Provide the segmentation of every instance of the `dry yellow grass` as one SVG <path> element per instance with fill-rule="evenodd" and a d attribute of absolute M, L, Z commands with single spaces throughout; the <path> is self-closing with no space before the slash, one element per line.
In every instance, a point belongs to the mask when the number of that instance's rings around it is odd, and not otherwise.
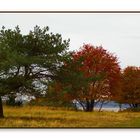
<path fill-rule="evenodd" d="M 62 128 L 68 127 L 72 128 L 76 127 L 77 128 L 81 127 L 84 128 L 104 128 L 112 127 L 110 128 L 119 127 L 140 127 L 140 114 L 138 111 L 137 113 L 131 112 L 122 112 L 118 113 L 114 112 L 86 112 L 78 111 L 78 112 L 70 110 L 63 109 L 57 108 L 59 109 L 44 107 L 33 106 L 19 107 L 10 107 L 4 106 L 4 113 L 5 117 L 4 119 L 0 119 L 0 127 L 25 128 L 23 127 L 28 128 L 32 127 L 33 129 L 34 127 L 41 128 L 39 127 L 52 128 L 57 127 L 57 128 L 61 127 Z"/>

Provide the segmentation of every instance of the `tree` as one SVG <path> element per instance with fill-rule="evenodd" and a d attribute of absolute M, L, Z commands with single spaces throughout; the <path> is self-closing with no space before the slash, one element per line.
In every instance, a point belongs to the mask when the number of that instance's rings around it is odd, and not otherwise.
<path fill-rule="evenodd" d="M 45 27 L 41 29 L 39 26 L 35 26 L 33 31 L 30 31 L 29 34 L 25 35 L 21 34 L 21 32 L 18 26 L 13 30 L 11 29 L 5 29 L 5 27 L 4 26 L 0 32 L 0 50 L 1 58 L 0 67 L 1 68 L 0 75 L 0 95 L 21 93 L 36 94 L 42 92 L 39 90 L 41 90 L 40 86 L 44 87 L 43 86 L 43 83 L 55 78 L 55 77 L 54 73 L 60 68 L 67 53 L 67 51 L 69 44 L 69 40 L 62 40 L 62 38 L 60 34 L 58 34 L 48 33 L 49 29 L 48 27 Z M 2 112 L 2 104 L 0 104 L 0 112 Z"/>
<path fill-rule="evenodd" d="M 0 118 L 3 118 L 4 117 L 3 113 L 2 100 L 1 96 L 5 94 L 3 93 L 5 93 L 7 89 L 3 88 L 2 86 L 3 86 L 1 82 L 2 80 L 2 79 L 6 78 L 5 72 L 6 74 L 7 72 L 11 66 L 12 62 L 13 63 L 11 59 L 11 53 L 7 50 L 4 49 L 0 47 L 0 88 L 1 86 L 0 90 L 0 94 L 1 92 L 0 97 Z"/>
<path fill-rule="evenodd" d="M 127 103 L 129 104 L 131 108 L 136 108 L 140 107 L 140 67 L 131 66 L 127 66 L 129 67 L 126 67 L 122 73 L 122 92 L 120 96 L 120 98 L 123 103 Z"/>
<path fill-rule="evenodd" d="M 118 62 L 117 57 L 107 51 L 100 46 L 101 47 L 95 47 L 91 45 L 87 44 L 82 47 L 79 51 L 75 52 L 73 52 L 69 60 L 66 61 L 64 66 L 61 69 L 59 74 L 57 75 L 62 75 L 58 78 L 58 82 L 61 86 L 61 93 L 65 94 L 64 95 L 63 97 L 68 97 L 70 100 L 74 99 L 78 101 L 81 105 L 85 111 L 91 111 L 94 109 L 95 103 L 105 100 L 110 100 L 116 93 L 117 95 L 117 87 L 119 82 L 118 82 L 120 78 L 120 68 Z M 64 75 L 64 77 L 61 76 Z"/>
<path fill-rule="evenodd" d="M 64 102 L 72 102 L 72 100 L 77 99 L 78 101 L 78 95 L 81 96 L 81 95 L 77 93 L 80 92 L 81 88 L 82 87 L 86 87 L 87 83 L 86 79 L 87 80 L 90 80 L 84 77 L 82 72 L 77 70 L 80 64 L 80 62 L 74 62 L 72 58 L 72 57 L 71 53 L 68 58 L 68 59 L 65 60 L 64 64 L 61 68 L 56 74 L 57 76 L 55 80 L 50 82 L 49 83 L 47 91 L 47 99 L 48 97 L 51 101 Z M 83 107 L 84 108 L 83 104 L 81 104 Z M 80 100 L 79 102 L 81 103 Z M 76 93 L 78 94 L 75 94 Z"/>

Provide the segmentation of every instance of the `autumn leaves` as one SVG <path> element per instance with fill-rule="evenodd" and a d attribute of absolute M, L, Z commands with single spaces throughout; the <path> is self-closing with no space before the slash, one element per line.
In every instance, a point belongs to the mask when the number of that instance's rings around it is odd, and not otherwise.
<path fill-rule="evenodd" d="M 111 101 L 111 100 L 115 101 L 119 103 L 127 103 L 131 105 L 129 106 L 136 107 L 139 105 L 140 101 L 139 99 L 140 95 L 140 68 L 134 67 L 128 67 L 124 70 L 121 70 L 120 66 L 119 65 L 117 57 L 100 46 L 101 47 L 95 47 L 89 44 L 85 44 L 79 51 L 71 53 L 70 59 L 66 62 L 66 61 L 57 74 L 59 78 L 55 81 L 54 88 L 55 90 L 57 84 L 57 89 L 58 87 L 60 88 L 54 91 L 63 96 L 61 97 L 64 97 L 59 99 L 63 100 L 70 100 L 74 99 L 81 104 L 81 105 L 85 111 L 90 111 L 94 110 L 94 106 L 99 102 Z"/>

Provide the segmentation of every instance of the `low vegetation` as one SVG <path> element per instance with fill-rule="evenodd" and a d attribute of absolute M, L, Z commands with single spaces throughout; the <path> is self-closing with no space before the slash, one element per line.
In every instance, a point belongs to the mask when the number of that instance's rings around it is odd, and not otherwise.
<path fill-rule="evenodd" d="M 0 119 L 0 127 L 9 128 L 37 128 L 42 128 L 40 127 L 49 128 L 113 128 L 124 127 L 128 128 L 135 127 L 140 127 L 140 113 L 138 112 L 117 112 L 119 113 L 113 112 L 88 112 L 76 111 L 71 109 L 61 108 L 46 107 L 36 106 L 16 107 L 4 106 L 4 111 L 5 117 L 2 119 Z"/>

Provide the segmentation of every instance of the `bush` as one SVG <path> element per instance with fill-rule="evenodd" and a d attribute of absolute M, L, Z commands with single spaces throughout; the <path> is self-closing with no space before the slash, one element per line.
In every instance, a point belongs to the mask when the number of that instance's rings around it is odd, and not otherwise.
<path fill-rule="evenodd" d="M 21 101 L 15 101 L 15 97 L 13 96 L 9 96 L 9 100 L 6 101 L 6 105 L 13 106 L 22 106 L 23 104 L 23 102 Z"/>
<path fill-rule="evenodd" d="M 74 108 L 73 103 L 71 102 L 66 102 L 58 100 L 53 101 L 55 100 L 51 100 L 46 97 L 38 97 L 40 98 L 36 98 L 36 99 L 31 101 L 29 104 L 29 105 L 38 106 L 42 106 L 57 107 L 61 107 L 70 108 Z"/>
<path fill-rule="evenodd" d="M 140 108 L 129 108 L 125 109 L 122 111 L 120 112 L 140 112 Z"/>

